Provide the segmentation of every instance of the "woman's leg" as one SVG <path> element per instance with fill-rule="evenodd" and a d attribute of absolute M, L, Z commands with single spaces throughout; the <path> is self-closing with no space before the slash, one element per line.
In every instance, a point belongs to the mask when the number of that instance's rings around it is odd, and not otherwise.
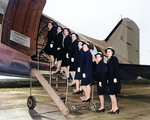
<path fill-rule="evenodd" d="M 80 90 L 80 87 L 79 89 L 80 85 L 80 81 L 79 80 L 75 80 L 76 84 L 76 91 Z"/>
<path fill-rule="evenodd" d="M 65 70 L 66 76 L 68 79 L 69 77 L 69 70 L 70 66 L 67 66 Z"/>
<path fill-rule="evenodd" d="M 101 107 L 98 109 L 100 110 L 104 108 L 104 96 L 103 95 L 99 95 Z"/>
<path fill-rule="evenodd" d="M 60 65 L 61 67 L 62 60 L 58 60 L 60 61 L 57 61 L 57 67 L 56 71 L 57 73 L 60 69 Z"/>
<path fill-rule="evenodd" d="M 51 67 L 55 66 L 54 61 L 54 56 L 52 55 L 50 55 L 51 61 Z"/>
<path fill-rule="evenodd" d="M 87 93 L 88 95 L 86 86 L 82 86 L 82 88 L 85 94 L 85 99 L 86 97 L 85 101 L 86 99 L 87 101 L 87 95 L 88 97 Z"/>
<path fill-rule="evenodd" d="M 87 92 L 86 100 L 87 99 L 89 99 L 91 94 L 91 86 L 89 85 L 86 86 Z"/>
<path fill-rule="evenodd" d="M 69 77 L 69 72 L 68 68 L 69 66 L 65 67 L 61 67 L 61 69 L 62 71 L 60 72 L 65 71 L 65 75 L 68 79 Z"/>
<path fill-rule="evenodd" d="M 76 83 L 76 80 L 74 79 L 75 77 L 75 71 L 70 72 L 71 75 L 73 80 L 72 79 L 72 83 L 71 81 L 69 85 L 70 86 Z"/>
<path fill-rule="evenodd" d="M 79 87 L 80 91 L 83 90 L 81 84 L 81 79 L 79 82 Z"/>
<path fill-rule="evenodd" d="M 112 109 L 110 110 L 116 111 L 118 109 L 116 96 L 114 95 L 110 95 L 111 100 L 112 104 Z"/>

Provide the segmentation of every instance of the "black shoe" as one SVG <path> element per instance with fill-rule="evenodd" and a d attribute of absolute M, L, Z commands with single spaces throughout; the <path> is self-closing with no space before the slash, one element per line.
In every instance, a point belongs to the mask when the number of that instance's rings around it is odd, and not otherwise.
<path fill-rule="evenodd" d="M 73 84 L 68 87 L 75 87 L 76 85 L 76 83 Z M 79 92 L 80 92 L 80 91 L 79 90 Z"/>
<path fill-rule="evenodd" d="M 118 109 L 115 111 L 113 111 L 113 114 L 119 114 L 120 110 Z"/>
<path fill-rule="evenodd" d="M 32 56 L 31 55 L 31 59 L 35 59 L 37 56 L 37 54 L 36 54 Z"/>
<path fill-rule="evenodd" d="M 84 91 L 82 90 L 80 90 L 80 94 L 83 94 Z"/>
<path fill-rule="evenodd" d="M 105 112 L 105 108 L 104 108 L 100 110 L 96 110 L 96 112 Z"/>
<path fill-rule="evenodd" d="M 50 68 L 52 69 L 50 70 L 56 70 L 56 67 L 54 66 Z"/>
<path fill-rule="evenodd" d="M 113 110 L 112 110 L 107 113 L 109 114 L 113 114 Z"/>
<path fill-rule="evenodd" d="M 91 100 L 91 98 L 90 98 L 86 100 L 84 101 L 86 102 L 90 102 Z"/>
<path fill-rule="evenodd" d="M 60 74 L 60 70 L 55 73 L 53 74 L 55 75 L 59 75 Z"/>
<path fill-rule="evenodd" d="M 72 80 L 69 76 L 69 78 L 67 78 L 69 82 L 72 82 Z"/>
<path fill-rule="evenodd" d="M 72 93 L 75 94 L 80 94 L 80 90 L 77 90 L 79 91 Z"/>

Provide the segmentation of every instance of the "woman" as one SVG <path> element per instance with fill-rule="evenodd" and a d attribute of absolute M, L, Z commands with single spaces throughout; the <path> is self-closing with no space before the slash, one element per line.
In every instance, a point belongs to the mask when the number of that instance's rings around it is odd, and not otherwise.
<path fill-rule="evenodd" d="M 76 88 L 73 94 L 82 94 L 83 90 L 82 91 L 82 87 L 80 87 L 80 85 L 82 77 L 81 69 L 83 61 L 83 58 L 84 52 L 82 48 L 82 46 L 84 42 L 80 40 L 79 42 L 78 40 L 78 47 L 79 49 L 77 55 L 77 67 L 75 75 L 75 79 L 74 77 L 75 80 Z"/>
<path fill-rule="evenodd" d="M 120 93 L 121 87 L 120 80 L 118 78 L 119 68 L 119 64 L 118 59 L 114 56 L 115 52 L 113 48 L 111 47 L 107 47 L 107 49 L 105 51 L 107 55 L 108 59 L 107 64 L 108 71 L 107 76 L 108 92 L 110 96 L 111 100 L 112 107 L 110 111 L 111 112 L 107 112 L 110 114 L 114 114 L 118 113 L 119 115 L 119 111 L 120 111 L 117 104 L 116 94 L 119 93 Z"/>
<path fill-rule="evenodd" d="M 62 66 L 62 70 L 65 71 L 65 72 L 67 79 L 70 79 L 69 74 L 69 67 L 70 63 L 69 56 L 69 49 L 72 42 L 72 40 L 70 36 L 70 30 L 68 28 L 64 28 L 63 33 L 63 40 L 62 44 L 63 48 L 63 55 Z"/>
<path fill-rule="evenodd" d="M 43 50 L 46 54 L 50 55 L 51 63 L 51 69 L 55 69 L 54 58 L 56 49 L 55 46 L 55 41 L 56 31 L 54 27 L 53 26 L 52 22 L 50 22 L 52 21 L 48 22 L 48 27 L 49 31 L 47 36 L 48 38 L 47 44 L 46 45 L 44 49 Z"/>
<path fill-rule="evenodd" d="M 96 59 L 96 73 L 97 87 L 97 91 L 100 99 L 100 103 L 101 107 L 96 111 L 99 112 L 105 112 L 104 103 L 104 98 L 103 94 L 106 94 L 107 92 L 107 81 L 106 77 L 107 71 L 107 67 L 103 61 L 102 57 L 103 57 L 102 53 L 100 52 L 99 52 L 95 55 Z"/>
<path fill-rule="evenodd" d="M 84 43 L 83 46 L 83 51 L 84 51 L 83 55 L 84 53 L 83 57 L 82 68 L 81 66 L 82 74 L 81 85 L 85 94 L 85 100 L 82 101 L 84 102 L 90 102 L 91 98 L 90 99 L 91 91 L 91 85 L 93 84 L 92 73 L 92 55 L 89 50 L 89 45 L 88 43 Z"/>
<path fill-rule="evenodd" d="M 63 28 L 60 26 L 57 27 L 57 32 L 55 41 L 56 45 L 55 44 L 56 48 L 57 52 L 56 50 L 57 65 L 57 68 L 55 73 L 53 74 L 60 74 L 60 68 L 62 61 L 63 58 L 62 53 L 63 45 L 62 47 L 63 36 L 63 32 L 62 34 Z"/>
<path fill-rule="evenodd" d="M 79 48 L 78 47 L 78 35 L 76 33 L 72 33 L 71 35 L 72 39 L 72 41 L 71 45 L 69 49 L 69 53 L 70 65 L 70 69 L 69 70 L 73 79 L 73 80 L 70 84 L 69 86 L 74 86 L 75 84 L 74 76 L 75 78 L 75 72 L 77 68 L 77 56 Z"/>

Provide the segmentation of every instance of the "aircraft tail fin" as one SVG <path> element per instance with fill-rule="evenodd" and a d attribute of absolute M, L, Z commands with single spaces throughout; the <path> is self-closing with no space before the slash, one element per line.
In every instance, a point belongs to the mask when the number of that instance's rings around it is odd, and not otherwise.
<path fill-rule="evenodd" d="M 118 58 L 120 63 L 129 64 L 139 64 L 139 29 L 137 25 L 131 20 L 127 18 L 125 18 L 121 20 L 120 21 L 108 36 L 105 40 L 106 41 L 106 45 L 105 47 L 111 46 L 112 47 L 115 49 L 115 54 Z"/>

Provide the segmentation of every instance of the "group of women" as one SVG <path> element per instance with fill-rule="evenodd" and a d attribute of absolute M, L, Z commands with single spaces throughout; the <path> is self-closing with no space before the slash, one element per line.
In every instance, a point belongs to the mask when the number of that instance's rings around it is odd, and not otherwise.
<path fill-rule="evenodd" d="M 110 111 L 107 113 L 111 114 L 115 114 L 118 113 L 119 115 L 119 109 L 117 103 L 116 95 L 119 93 L 120 93 L 121 87 L 120 80 L 118 78 L 119 68 L 119 64 L 118 59 L 114 56 L 115 52 L 113 48 L 111 47 L 107 47 L 107 49 L 105 51 L 107 55 L 108 59 L 106 65 L 103 61 L 103 54 L 100 52 L 98 52 L 95 56 L 96 60 L 95 61 L 95 70 L 94 72 L 95 78 L 97 82 L 97 91 L 100 99 L 101 107 L 96 111 L 99 112 L 103 112 L 105 111 L 104 104 L 104 94 L 109 94 L 110 98 L 111 98 L 111 102 L 112 106 Z"/>
<path fill-rule="evenodd" d="M 98 112 L 103 112 L 105 111 L 104 104 L 104 94 L 109 94 L 111 101 L 112 106 L 111 110 L 107 113 L 112 114 L 120 113 L 117 105 L 116 93 L 120 93 L 121 86 L 118 77 L 119 66 L 118 59 L 114 56 L 113 56 L 115 52 L 113 48 L 112 47 L 108 47 L 105 51 L 107 55 L 108 59 L 107 63 L 106 65 L 103 61 L 103 55 L 100 51 L 94 56 L 95 60 L 90 52 L 90 48 L 89 43 L 79 40 L 78 35 L 75 33 L 71 33 L 69 29 L 68 28 L 64 28 L 64 29 L 60 26 L 57 27 L 57 29 L 54 29 L 53 25 L 50 21 L 48 24 L 49 31 L 47 36 L 48 40 L 47 44 L 43 50 L 46 54 L 50 55 L 51 61 L 51 68 L 54 69 L 55 67 L 54 60 L 57 59 L 57 66 L 56 70 L 54 74 L 61 74 L 65 73 L 66 79 L 70 79 L 69 73 L 71 73 L 72 77 L 74 80 L 76 84 L 76 89 L 73 94 L 78 94 L 82 93 L 80 86 L 81 86 L 85 94 L 85 99 L 81 102 L 90 102 L 91 100 L 90 96 L 91 92 L 91 85 L 93 85 L 95 79 L 97 82 L 97 89 L 100 100 L 101 106 L 97 111 Z"/>

